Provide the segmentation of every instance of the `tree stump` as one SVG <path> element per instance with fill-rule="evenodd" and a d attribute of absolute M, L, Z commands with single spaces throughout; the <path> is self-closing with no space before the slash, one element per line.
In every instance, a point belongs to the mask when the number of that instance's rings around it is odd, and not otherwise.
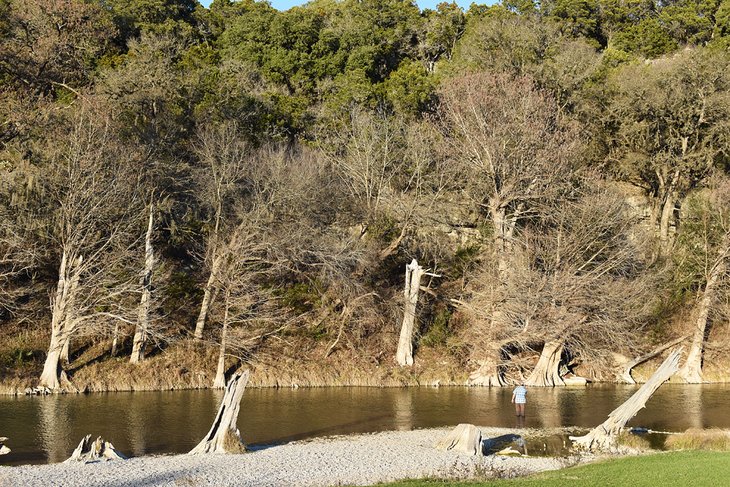
<path fill-rule="evenodd" d="M 607 420 L 584 436 L 578 437 L 570 437 L 575 446 L 589 450 L 609 450 L 615 447 L 617 437 L 627 422 L 637 414 L 639 410 L 643 408 L 648 400 L 655 391 L 679 369 L 679 361 L 682 349 L 680 348 L 671 353 L 643 386 L 620 406 L 610 413 Z"/>
<path fill-rule="evenodd" d="M 481 440 L 481 431 L 471 424 L 460 424 L 435 444 L 435 448 L 442 451 L 453 451 L 473 455 L 482 455 Z"/>
<path fill-rule="evenodd" d="M 81 462 L 88 463 L 103 460 L 123 460 L 127 458 L 116 450 L 112 444 L 99 437 L 93 442 L 90 440 L 91 436 L 90 434 L 83 438 L 69 459 L 65 460 L 64 463 Z"/>
<path fill-rule="evenodd" d="M 242 396 L 249 377 L 249 370 L 243 372 L 238 371 L 232 376 L 226 387 L 226 391 L 220 405 L 211 429 L 206 436 L 189 454 L 218 453 L 244 453 L 246 449 L 236 425 Z"/>
<path fill-rule="evenodd" d="M 4 455 L 10 453 L 11 449 L 10 449 L 4 445 L 4 442 L 9 438 L 5 437 L 0 437 L 0 455 Z"/>

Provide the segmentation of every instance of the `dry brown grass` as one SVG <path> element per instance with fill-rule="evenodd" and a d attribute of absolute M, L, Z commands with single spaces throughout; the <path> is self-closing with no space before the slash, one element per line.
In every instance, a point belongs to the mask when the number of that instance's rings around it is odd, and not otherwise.
<path fill-rule="evenodd" d="M 670 435 L 667 439 L 665 444 L 667 449 L 674 450 L 695 450 L 718 451 L 730 451 L 730 430 L 714 428 L 710 429 L 700 429 L 692 428 L 682 433 L 674 435 Z"/>
<path fill-rule="evenodd" d="M 620 446 L 635 450 L 642 451 L 646 451 L 652 449 L 649 441 L 646 437 L 639 435 L 627 432 L 623 432 L 618 436 L 617 441 Z"/>

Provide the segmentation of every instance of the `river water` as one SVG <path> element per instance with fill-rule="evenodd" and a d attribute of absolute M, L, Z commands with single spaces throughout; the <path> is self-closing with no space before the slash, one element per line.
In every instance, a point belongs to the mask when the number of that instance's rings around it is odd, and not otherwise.
<path fill-rule="evenodd" d="M 0 397 L 0 436 L 7 436 L 12 453 L 0 457 L 1 465 L 58 462 L 66 460 L 85 434 L 101 435 L 128 456 L 188 452 L 208 432 L 223 391 L 201 391 L 146 392 L 51 396 L 45 397 Z M 247 389 L 243 397 L 238 424 L 245 442 L 254 447 L 320 436 L 455 425 L 464 422 L 485 426 L 517 427 L 510 400 L 511 388 L 420 387 L 409 388 Z M 629 424 L 655 430 L 682 431 L 691 427 L 730 427 L 730 385 L 679 385 L 665 384 L 656 392 L 647 405 Z M 601 423 L 612 410 L 630 396 L 639 386 L 591 385 L 585 387 L 529 388 L 525 427 L 569 427 L 589 428 Z"/>

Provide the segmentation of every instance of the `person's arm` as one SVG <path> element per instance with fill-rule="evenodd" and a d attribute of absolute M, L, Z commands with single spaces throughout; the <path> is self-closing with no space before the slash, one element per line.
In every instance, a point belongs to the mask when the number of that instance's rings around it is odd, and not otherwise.
<path fill-rule="evenodd" d="M 512 403 L 516 402 L 515 401 L 515 393 L 514 390 L 512 395 L 511 402 Z"/>

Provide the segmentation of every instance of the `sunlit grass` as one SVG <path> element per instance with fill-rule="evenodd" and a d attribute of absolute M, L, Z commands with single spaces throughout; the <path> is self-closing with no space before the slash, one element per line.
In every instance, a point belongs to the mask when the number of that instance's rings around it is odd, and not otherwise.
<path fill-rule="evenodd" d="M 382 485 L 387 487 L 480 486 L 493 487 L 529 486 L 552 487 L 574 486 L 587 487 L 610 487 L 614 486 L 651 487 L 667 485 L 702 487 L 719 486 L 727 485 L 730 478 L 730 453 L 692 451 L 653 454 L 642 456 L 628 457 L 554 471 L 520 479 L 467 482 L 435 480 L 414 480 Z"/>

